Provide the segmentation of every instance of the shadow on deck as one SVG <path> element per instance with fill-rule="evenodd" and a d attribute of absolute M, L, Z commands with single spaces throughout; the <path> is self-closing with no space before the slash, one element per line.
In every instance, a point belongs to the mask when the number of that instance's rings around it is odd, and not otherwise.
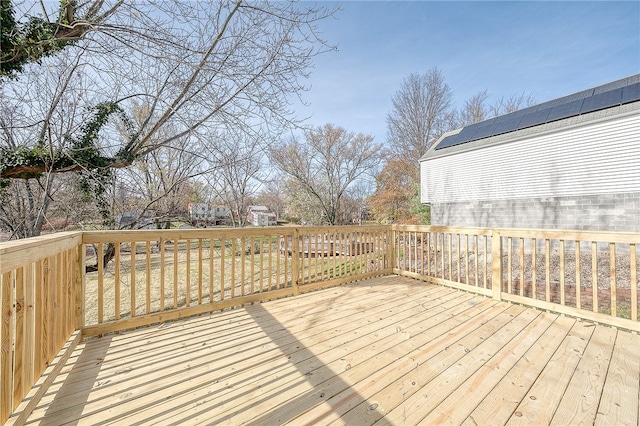
<path fill-rule="evenodd" d="M 234 424 L 367 424 L 388 425 L 411 424 L 580 424 L 638 424 L 640 371 L 640 336 L 625 331 L 396 276 L 386 276 L 287 298 L 97 338 L 81 343 L 30 415 L 25 424 Z M 10 417 L 9 424 L 19 419 L 19 412 Z"/>

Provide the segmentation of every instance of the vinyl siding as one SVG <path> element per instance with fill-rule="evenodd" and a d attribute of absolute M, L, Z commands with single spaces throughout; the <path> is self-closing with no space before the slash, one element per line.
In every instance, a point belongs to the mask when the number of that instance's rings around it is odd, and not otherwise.
<path fill-rule="evenodd" d="M 421 162 L 421 199 L 423 203 L 452 203 L 479 200 L 494 200 L 539 197 L 557 197 L 596 194 L 631 193 L 640 191 L 640 113 L 542 135 L 425 160 Z"/>

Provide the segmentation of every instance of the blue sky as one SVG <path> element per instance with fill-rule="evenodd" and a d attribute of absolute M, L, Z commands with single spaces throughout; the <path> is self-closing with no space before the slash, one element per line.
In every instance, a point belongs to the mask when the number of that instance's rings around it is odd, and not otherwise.
<path fill-rule="evenodd" d="M 323 37 L 338 45 L 338 51 L 318 56 L 309 83 L 312 89 L 303 97 L 311 105 L 307 108 L 296 106 L 297 115 L 311 115 L 309 123 L 315 126 L 332 123 L 352 131 L 372 134 L 377 142 L 384 143 L 386 135 L 386 117 L 391 108 L 391 96 L 398 90 L 403 79 L 411 73 L 422 73 L 434 67 L 440 68 L 454 95 L 454 103 L 459 109 L 473 94 L 486 89 L 490 96 L 489 103 L 498 98 L 524 93 L 533 95 L 536 103 L 542 102 L 625 77 L 640 72 L 640 2 L 636 1 L 543 1 L 539 2 L 529 1 L 345 1 L 340 3 L 322 2 L 328 5 L 340 4 L 342 8 L 334 18 L 319 24 Z"/>

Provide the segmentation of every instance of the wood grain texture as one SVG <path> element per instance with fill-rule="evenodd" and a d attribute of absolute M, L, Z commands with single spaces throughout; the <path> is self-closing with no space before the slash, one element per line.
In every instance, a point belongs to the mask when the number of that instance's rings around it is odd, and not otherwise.
<path fill-rule="evenodd" d="M 560 404 L 559 404 L 551 421 L 556 424 L 593 424 L 603 393 L 603 388 L 610 362 L 617 331 L 613 328 L 597 325 L 587 347 L 582 356 L 571 379 Z"/>
<path fill-rule="evenodd" d="M 82 240 L 83 232 L 62 232 L 54 234 L 30 238 L 22 240 L 17 240 L 5 242 L 0 242 L 0 274 L 10 271 L 46 258 L 56 253 L 74 249 L 79 246 Z"/>
<path fill-rule="evenodd" d="M 605 383 L 594 424 L 599 425 L 636 425 L 640 421 L 638 417 L 640 400 L 638 396 L 640 393 L 639 384 L 636 378 L 640 376 L 640 358 L 636 350 L 640 347 L 640 335 L 628 333 L 618 333 L 610 364 L 606 374 Z"/>
<path fill-rule="evenodd" d="M 5 272 L 0 277 L 1 312 L 0 323 L 0 422 L 4 423 L 11 413 L 13 408 L 13 355 L 12 357 L 13 331 L 12 316 L 14 315 L 13 306 L 15 296 L 13 290 L 13 274 L 10 272 Z"/>

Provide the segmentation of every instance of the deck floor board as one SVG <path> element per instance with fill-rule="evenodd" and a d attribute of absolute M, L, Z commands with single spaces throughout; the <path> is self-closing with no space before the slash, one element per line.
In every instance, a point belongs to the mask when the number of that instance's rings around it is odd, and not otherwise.
<path fill-rule="evenodd" d="M 391 425 L 414 424 L 541 424 L 560 423 L 637 424 L 639 411 L 640 365 L 637 355 L 640 335 L 397 276 L 386 276 L 287 298 L 92 339 L 80 344 L 26 421 L 31 425 L 89 425 L 282 424 Z"/>

